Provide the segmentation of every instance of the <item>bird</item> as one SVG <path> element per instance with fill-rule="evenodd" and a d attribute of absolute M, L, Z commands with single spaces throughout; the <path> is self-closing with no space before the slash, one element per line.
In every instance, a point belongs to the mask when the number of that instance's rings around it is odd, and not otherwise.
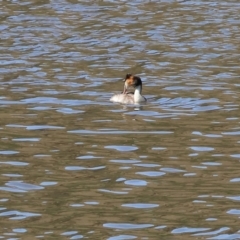
<path fill-rule="evenodd" d="M 143 96 L 141 95 L 142 89 L 142 81 L 140 77 L 128 73 L 123 81 L 124 81 L 124 88 L 122 93 L 120 94 L 116 94 L 110 98 L 110 101 L 113 102 L 125 104 L 134 104 L 143 103 L 147 101 L 147 99 Z M 127 92 L 127 91 L 129 87 L 133 87 L 135 91 L 133 92 L 135 93 L 129 92 Z"/>

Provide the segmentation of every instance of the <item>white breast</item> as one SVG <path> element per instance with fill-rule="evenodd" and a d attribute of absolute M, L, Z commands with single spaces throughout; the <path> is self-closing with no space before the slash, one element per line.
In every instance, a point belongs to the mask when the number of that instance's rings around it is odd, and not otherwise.
<path fill-rule="evenodd" d="M 119 103 L 128 104 L 134 104 L 134 95 L 132 94 L 118 94 L 114 95 L 114 96 L 110 98 L 110 101 Z"/>

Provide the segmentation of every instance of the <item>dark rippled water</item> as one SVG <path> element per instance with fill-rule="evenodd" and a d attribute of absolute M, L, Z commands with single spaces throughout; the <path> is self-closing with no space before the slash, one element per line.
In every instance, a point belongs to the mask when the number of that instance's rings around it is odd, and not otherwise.
<path fill-rule="evenodd" d="M 240 3 L 236 1 L 109 1 L 45 1 L 1 1 L 0 86 L 1 133 L 0 142 L 0 239 L 106 239 L 110 240 L 147 239 L 240 239 L 240 116 L 239 111 Z M 144 82 L 143 92 L 149 102 L 143 106 L 125 106 L 109 102 L 109 98 L 123 89 L 122 79 L 127 72 L 139 75 Z"/>

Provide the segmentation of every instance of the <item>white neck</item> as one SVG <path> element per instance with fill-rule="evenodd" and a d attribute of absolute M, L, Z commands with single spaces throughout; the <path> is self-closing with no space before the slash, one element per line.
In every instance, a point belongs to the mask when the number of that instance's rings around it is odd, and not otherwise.
<path fill-rule="evenodd" d="M 139 86 L 135 88 L 134 97 L 134 102 L 138 102 L 145 101 L 145 98 L 141 95 L 142 87 L 143 86 Z"/>

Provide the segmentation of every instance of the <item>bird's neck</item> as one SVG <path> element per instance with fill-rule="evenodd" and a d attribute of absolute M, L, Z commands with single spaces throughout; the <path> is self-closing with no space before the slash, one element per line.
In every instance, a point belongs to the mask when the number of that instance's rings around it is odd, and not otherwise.
<path fill-rule="evenodd" d="M 142 86 L 139 86 L 135 88 L 134 97 L 134 101 L 136 102 L 141 101 L 142 97 L 143 98 L 141 94 L 142 88 Z"/>

